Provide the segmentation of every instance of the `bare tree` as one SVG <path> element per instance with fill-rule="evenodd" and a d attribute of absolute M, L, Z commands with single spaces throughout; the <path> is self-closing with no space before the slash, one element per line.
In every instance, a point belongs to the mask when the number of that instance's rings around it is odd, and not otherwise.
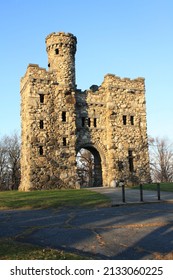
<path fill-rule="evenodd" d="M 14 133 L 10 136 L 5 136 L 0 139 L 0 189 L 17 189 L 19 185 L 20 181 L 20 142 L 17 133 Z"/>
<path fill-rule="evenodd" d="M 94 157 L 92 154 L 92 153 L 85 149 L 81 149 L 79 153 L 77 155 L 77 171 L 78 177 L 81 187 L 90 187 L 93 185 L 94 177 Z"/>
<path fill-rule="evenodd" d="M 0 189 L 4 189 L 7 181 L 8 173 L 8 168 L 7 157 L 7 153 L 5 145 L 4 139 L 0 139 Z"/>
<path fill-rule="evenodd" d="M 151 175 L 153 181 L 156 182 L 172 182 L 173 180 L 173 145 L 166 139 L 161 139 L 157 137 L 158 138 L 151 138 L 149 139 L 150 155 Z"/>

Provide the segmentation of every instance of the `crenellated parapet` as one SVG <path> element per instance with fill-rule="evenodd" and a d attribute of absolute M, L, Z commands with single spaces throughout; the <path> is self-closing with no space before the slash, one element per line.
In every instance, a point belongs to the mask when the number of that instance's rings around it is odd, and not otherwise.
<path fill-rule="evenodd" d="M 136 78 L 134 79 L 126 78 L 122 78 L 118 76 L 111 74 L 107 74 L 106 76 L 105 74 L 104 80 L 101 86 L 104 87 L 108 88 L 109 87 L 114 87 L 118 88 L 123 89 L 130 93 L 131 92 L 132 94 L 132 91 L 141 91 L 145 90 L 145 79 L 141 77 Z"/>
<path fill-rule="evenodd" d="M 60 47 L 65 46 L 66 48 L 70 48 L 73 53 L 75 54 L 76 50 L 77 39 L 73 34 L 69 33 L 59 32 L 57 33 L 53 32 L 47 36 L 45 40 L 46 44 L 46 49 L 47 53 L 50 49 L 62 48 Z"/>

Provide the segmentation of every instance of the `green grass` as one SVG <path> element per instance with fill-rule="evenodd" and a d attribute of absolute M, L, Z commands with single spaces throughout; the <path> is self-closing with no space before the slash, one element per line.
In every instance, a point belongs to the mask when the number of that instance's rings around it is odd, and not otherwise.
<path fill-rule="evenodd" d="M 80 190 L 62 190 L 40 191 L 24 192 L 14 191 L 10 191 L 0 192 L 0 209 L 40 209 L 48 208 L 71 207 L 89 207 L 102 206 L 109 205 L 110 200 L 103 195 L 89 190 L 82 189 Z"/>
<path fill-rule="evenodd" d="M 49 248 L 43 248 L 39 246 L 36 246 L 24 243 L 21 243 L 9 238 L 2 238 L 4 239 L 0 239 L 0 260 L 77 260 L 90 259 L 86 257 L 78 254 L 71 253 L 67 253 L 63 251 L 58 250 Z"/>
<path fill-rule="evenodd" d="M 173 183 L 160 183 L 160 190 L 163 191 L 169 192 L 173 192 Z M 157 190 L 157 184 L 155 183 L 151 183 L 153 184 L 144 184 L 143 187 L 144 190 Z M 134 189 L 139 189 L 139 186 L 134 186 L 136 187 L 131 187 Z"/>

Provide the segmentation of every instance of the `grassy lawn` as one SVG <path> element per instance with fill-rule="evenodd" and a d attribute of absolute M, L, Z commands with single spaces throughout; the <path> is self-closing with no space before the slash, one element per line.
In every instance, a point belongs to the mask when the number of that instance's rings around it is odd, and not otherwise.
<path fill-rule="evenodd" d="M 72 253 L 66 253 L 63 251 L 53 249 L 49 248 L 45 248 L 45 249 L 39 246 L 36 246 L 24 243 L 21 243 L 9 238 L 2 238 L 4 239 L 0 239 L 0 260 L 78 260 L 89 259 L 87 257 Z"/>
<path fill-rule="evenodd" d="M 42 191 L 24 192 L 14 191 L 10 191 L 0 192 L 0 209 L 38 209 L 48 208 L 71 207 L 89 207 L 102 206 L 109 205 L 110 200 L 103 195 L 89 190 L 81 189 L 79 190 L 60 190 Z"/>
<path fill-rule="evenodd" d="M 160 183 L 160 190 L 163 191 L 169 192 L 173 192 L 173 183 Z M 144 190 L 156 190 L 157 188 L 157 184 L 155 183 L 151 184 L 144 184 L 143 187 Z M 139 186 L 134 186 L 136 187 L 131 187 L 134 189 L 139 189 Z"/>

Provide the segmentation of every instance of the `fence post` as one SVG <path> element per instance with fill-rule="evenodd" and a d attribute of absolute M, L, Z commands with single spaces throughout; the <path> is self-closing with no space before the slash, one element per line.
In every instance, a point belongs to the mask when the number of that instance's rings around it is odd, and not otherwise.
<path fill-rule="evenodd" d="M 125 203 L 125 187 L 126 186 L 122 185 L 122 202 Z"/>
<path fill-rule="evenodd" d="M 160 183 L 157 183 L 157 190 L 158 200 L 160 200 Z"/>
<path fill-rule="evenodd" d="M 144 185 L 140 184 L 140 201 L 143 202 L 143 186 Z"/>

